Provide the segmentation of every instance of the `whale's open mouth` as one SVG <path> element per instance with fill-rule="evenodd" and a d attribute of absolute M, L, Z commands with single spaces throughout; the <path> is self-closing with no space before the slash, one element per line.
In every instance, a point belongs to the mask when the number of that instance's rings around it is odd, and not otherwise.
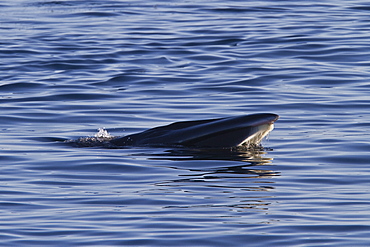
<path fill-rule="evenodd" d="M 238 145 L 239 146 L 243 146 L 248 148 L 254 146 L 260 145 L 261 141 L 274 129 L 274 125 L 273 122 L 271 123 L 265 124 L 256 126 L 251 129 L 251 132 L 255 132 L 249 136 Z"/>

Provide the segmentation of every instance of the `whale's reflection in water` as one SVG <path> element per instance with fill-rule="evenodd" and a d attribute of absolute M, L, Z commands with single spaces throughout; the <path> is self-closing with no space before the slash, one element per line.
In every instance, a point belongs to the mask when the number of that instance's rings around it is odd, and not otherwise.
<path fill-rule="evenodd" d="M 198 149 L 200 150 L 192 149 L 193 150 L 185 149 L 172 149 L 157 153 L 133 154 L 136 156 L 146 156 L 148 160 L 160 160 L 183 161 L 192 161 L 190 167 L 170 167 L 176 169 L 185 169 L 194 172 L 199 172 L 210 179 L 212 175 L 216 176 L 218 174 L 248 175 L 252 175 L 260 177 L 270 177 L 279 175 L 279 172 L 262 168 L 261 166 L 272 165 L 272 158 L 264 157 L 267 153 L 265 149 L 253 150 L 226 150 L 220 149 L 210 150 Z M 196 161 L 215 161 L 215 166 L 211 166 L 197 163 Z M 219 161 L 231 161 L 232 166 L 219 166 Z M 220 164 L 226 164 L 224 162 Z M 194 174 L 190 175 L 194 177 Z"/>
<path fill-rule="evenodd" d="M 197 207 L 195 208 L 206 210 L 217 210 L 221 208 L 238 211 L 250 209 L 263 210 L 267 210 L 273 197 L 269 192 L 275 189 L 274 184 L 274 177 L 279 176 L 280 173 L 271 169 L 273 167 L 272 158 L 264 157 L 267 153 L 266 150 L 167 150 L 161 153 L 151 153 L 147 159 L 161 161 L 177 161 L 175 162 L 165 162 L 159 166 L 172 169 L 178 174 L 176 179 L 161 180 L 156 182 L 154 188 L 148 189 L 147 193 L 154 193 L 159 191 L 173 195 L 187 195 L 186 198 L 192 198 L 183 202 L 179 202 L 178 205 L 169 205 L 165 208 L 174 208 L 183 209 Z"/>
<path fill-rule="evenodd" d="M 256 165 L 262 163 L 270 163 L 272 159 L 263 157 L 267 152 L 263 148 L 259 148 L 253 149 L 173 149 L 167 150 L 162 153 L 155 154 L 152 156 L 156 156 L 160 159 L 177 160 L 217 160 L 240 161 L 250 163 Z M 155 159 L 154 157 L 150 159 Z"/>

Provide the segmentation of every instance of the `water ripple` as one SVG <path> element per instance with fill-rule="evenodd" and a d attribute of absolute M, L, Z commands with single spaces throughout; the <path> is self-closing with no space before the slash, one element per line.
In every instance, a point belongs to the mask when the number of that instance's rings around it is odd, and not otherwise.
<path fill-rule="evenodd" d="M 5 1 L 1 3 L 0 55 L 1 155 L 1 235 L 4 245 L 75 245 L 222 246 L 227 245 L 244 246 L 246 242 L 253 246 L 354 246 L 367 246 L 369 242 L 368 192 L 369 182 L 368 156 L 369 96 L 369 5 L 362 1 L 325 1 L 320 3 L 279 1 L 250 2 L 224 1 L 197 2 L 181 1 L 51 1 L 42 0 L 33 2 Z M 72 147 L 62 141 L 94 135 L 99 128 L 105 128 L 114 135 L 125 135 L 173 122 L 238 115 L 257 112 L 273 112 L 281 116 L 269 138 L 263 145 L 272 148 L 256 154 L 246 153 L 201 152 L 186 150 L 142 148 L 113 149 Z"/>

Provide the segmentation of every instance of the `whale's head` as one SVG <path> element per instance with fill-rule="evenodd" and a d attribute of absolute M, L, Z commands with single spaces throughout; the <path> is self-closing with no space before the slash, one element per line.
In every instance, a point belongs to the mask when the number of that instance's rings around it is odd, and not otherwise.
<path fill-rule="evenodd" d="M 249 147 L 254 146 L 258 146 L 263 138 L 273 129 L 274 122 L 280 117 L 277 114 L 263 113 L 261 114 L 256 114 L 205 120 L 178 122 L 167 125 L 154 128 L 135 134 L 118 138 L 112 140 L 111 143 L 118 146 L 178 146 L 194 148 L 230 148 L 240 146 Z"/>
<path fill-rule="evenodd" d="M 228 148 L 241 146 L 246 147 L 250 147 L 259 146 L 261 142 L 274 128 L 275 121 L 278 120 L 279 116 L 275 114 L 265 113 L 256 114 L 225 118 L 213 120 L 203 124 L 195 125 L 187 130 L 187 134 L 184 133 L 183 138 L 179 143 L 185 146 L 220 148 Z"/>

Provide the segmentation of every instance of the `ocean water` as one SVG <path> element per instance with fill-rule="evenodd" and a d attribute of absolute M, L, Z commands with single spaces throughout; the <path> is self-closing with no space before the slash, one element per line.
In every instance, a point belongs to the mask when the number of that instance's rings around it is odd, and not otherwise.
<path fill-rule="evenodd" d="M 2 246 L 347 246 L 370 246 L 370 134 L 370 4 L 366 1 L 200 1 L 135 1 L 103 0 L 87 1 L 72 0 L 50 1 L 8 0 L 0 2 L 0 164 L 0 237 Z M 99 147 L 79 148 L 66 144 L 63 140 L 95 135 L 101 127 L 113 135 L 126 135 L 171 122 L 233 116 L 259 112 L 269 112 L 281 115 L 274 129 L 264 142 L 265 150 L 252 152 L 206 152 L 160 148 L 138 148 L 110 149 Z"/>

